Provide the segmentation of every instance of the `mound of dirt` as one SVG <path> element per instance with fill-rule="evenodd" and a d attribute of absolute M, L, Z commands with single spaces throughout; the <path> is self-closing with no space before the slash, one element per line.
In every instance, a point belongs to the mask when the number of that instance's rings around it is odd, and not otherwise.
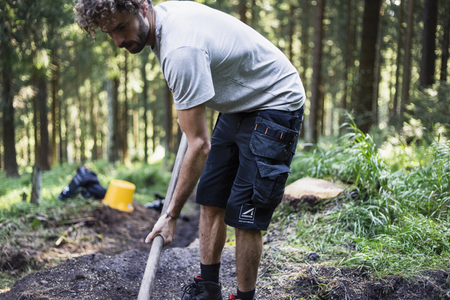
<path fill-rule="evenodd" d="M 64 233 L 47 239 L 44 249 L 22 249 L 22 251 L 0 256 L 0 267 L 3 274 L 22 274 L 30 267 L 43 266 L 46 268 L 31 274 L 16 282 L 10 291 L 0 294 L 0 300 L 11 300 L 78 299 L 121 300 L 136 299 L 144 272 L 151 245 L 142 242 L 159 216 L 158 212 L 147 209 L 140 205 L 134 205 L 135 209 L 132 213 L 121 212 L 105 206 L 99 206 L 90 211 L 75 223 L 61 228 Z M 450 299 L 450 270 L 429 271 L 408 279 L 398 276 L 389 276 L 381 280 L 373 277 L 363 270 L 343 269 L 321 265 L 320 260 L 314 260 L 307 263 L 291 263 L 284 265 L 276 259 L 278 251 L 276 241 L 269 238 L 264 247 L 264 255 L 260 268 L 256 298 L 260 300 L 274 299 L 278 300 L 299 299 L 350 299 L 354 300 L 379 299 Z M 200 258 L 198 244 L 198 207 L 188 214 L 189 221 L 179 219 L 174 242 L 163 250 L 152 292 L 152 299 L 172 300 L 181 299 L 183 286 L 192 282 L 192 277 L 200 272 Z M 231 293 L 235 293 L 237 285 L 233 247 L 228 247 L 223 250 L 220 276 L 224 299 Z M 57 259 L 59 265 L 50 264 Z M 299 253 L 299 257 L 305 254 Z"/>
<path fill-rule="evenodd" d="M 95 205 L 89 210 L 84 210 L 75 215 L 61 215 L 58 221 L 42 217 L 40 219 L 44 226 L 49 229 L 50 235 L 28 234 L 16 237 L 20 242 L 20 249 L 9 247 L 5 245 L 0 245 L 0 272 L 4 275 L 19 278 L 33 270 L 53 267 L 71 258 L 95 253 L 113 256 L 128 250 L 136 250 L 146 253 L 150 252 L 151 244 L 144 243 L 145 238 L 161 214 L 157 211 L 148 209 L 139 204 L 133 204 L 135 211 L 129 213 L 116 210 L 104 205 Z M 199 211 L 196 206 L 186 212 L 186 219 L 179 219 L 174 241 L 167 248 L 185 247 L 192 243 L 198 236 Z M 190 199 L 191 204 L 194 199 Z"/>
<path fill-rule="evenodd" d="M 108 256 L 100 254 L 91 254 L 72 259 L 56 267 L 34 273 L 18 281 L 12 290 L 4 294 L 0 294 L 1 300 L 26 299 L 106 299 L 113 300 L 136 299 L 149 254 L 135 250 L 130 250 L 114 256 Z M 152 299 L 181 299 L 183 285 L 190 283 L 192 276 L 199 273 L 199 249 L 195 248 L 170 248 L 163 251 L 161 255 L 160 264 L 153 286 Z M 223 280 L 224 294 L 235 285 L 235 273 L 234 264 L 234 249 L 226 248 L 223 255 Z"/>
<path fill-rule="evenodd" d="M 360 270 L 318 266 L 295 268 L 295 265 L 284 270 L 283 274 L 270 272 L 273 261 L 266 259 L 262 263 L 256 299 L 275 299 L 279 300 L 298 299 L 350 299 L 354 300 L 381 299 L 409 300 L 414 299 L 450 299 L 449 272 L 441 271 L 431 271 L 416 277 L 408 279 L 397 276 L 390 276 L 382 280 L 374 280 L 366 273 Z M 72 259 L 56 267 L 34 273 L 19 280 L 11 291 L 0 295 L 1 300 L 87 299 L 121 300 L 136 299 L 149 254 L 135 250 L 130 250 L 114 256 L 99 254 L 91 254 Z M 181 300 L 184 285 L 189 284 L 193 275 L 199 273 L 199 251 L 198 246 L 186 248 L 170 248 L 163 250 L 150 299 Z M 221 267 L 221 279 L 223 296 L 227 297 L 236 290 L 236 279 L 234 253 L 234 248 L 228 246 L 223 252 Z"/>

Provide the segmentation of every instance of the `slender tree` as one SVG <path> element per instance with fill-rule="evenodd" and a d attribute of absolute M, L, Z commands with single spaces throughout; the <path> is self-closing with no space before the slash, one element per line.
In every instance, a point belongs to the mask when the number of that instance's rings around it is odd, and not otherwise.
<path fill-rule="evenodd" d="M 148 145 L 148 117 L 147 115 L 149 99 L 148 98 L 148 88 L 149 90 L 147 76 L 146 67 L 148 60 L 148 56 L 145 52 L 143 55 L 141 55 L 142 60 L 141 65 L 141 73 L 143 84 L 142 100 L 143 106 L 143 111 L 144 133 L 144 138 L 143 142 L 144 146 L 144 162 L 148 164 L 148 150 L 149 152 Z"/>
<path fill-rule="evenodd" d="M 52 125 L 51 146 L 51 165 L 56 165 L 58 160 L 57 155 L 57 144 L 58 126 L 57 128 L 59 109 L 58 104 L 57 93 L 57 89 L 58 89 L 57 85 L 59 72 L 58 71 L 58 66 L 57 57 L 55 51 L 53 51 L 51 56 L 52 60 L 52 67 L 51 90 L 52 97 L 51 108 L 51 117 L 52 115 L 51 121 Z"/>
<path fill-rule="evenodd" d="M 91 157 L 94 161 L 98 159 L 99 158 L 98 141 L 98 132 L 97 128 L 98 120 L 98 100 L 97 102 L 94 96 L 95 94 L 94 86 L 92 82 L 90 85 L 90 99 L 89 103 L 90 119 L 90 123 L 91 133 L 93 141 L 93 145 L 91 151 Z"/>
<path fill-rule="evenodd" d="M 256 0 L 252 0 L 251 3 L 251 24 L 250 22 L 251 27 L 255 29 L 257 26 L 259 18 L 258 19 L 259 8 L 256 3 Z"/>
<path fill-rule="evenodd" d="M 152 125 L 152 152 L 154 153 L 156 149 L 157 136 L 156 131 L 157 133 L 157 129 L 156 114 L 157 116 L 156 110 L 157 112 L 156 104 L 156 100 L 154 100 L 149 103 L 151 103 L 151 107 L 152 115 L 151 113 L 152 122 L 151 127 Z M 154 91 L 150 94 L 156 94 L 156 89 L 154 88 L 155 86 L 153 83 L 151 86 L 151 90 Z"/>
<path fill-rule="evenodd" d="M 401 105 L 400 116 L 403 117 L 406 110 L 406 106 L 409 102 L 410 89 L 411 75 L 412 45 L 413 29 L 414 7 L 414 0 L 408 0 L 408 10 L 407 23 L 406 36 L 405 51 L 404 68 L 402 84 L 402 90 Z"/>
<path fill-rule="evenodd" d="M 247 0 L 239 0 L 239 4 L 238 7 L 240 20 L 246 24 L 248 24 L 247 15 L 246 17 L 247 9 Z"/>
<path fill-rule="evenodd" d="M 309 30 L 310 26 L 309 21 L 310 18 L 305 17 L 310 14 L 310 8 L 311 4 L 309 0 L 305 0 L 302 6 L 302 15 L 305 16 L 302 20 L 301 37 L 301 76 L 303 84 L 306 90 L 308 90 L 307 85 L 307 73 L 309 58 L 310 57 L 309 50 L 310 49 L 309 42 Z"/>
<path fill-rule="evenodd" d="M 15 128 L 15 112 L 14 105 L 12 72 L 14 63 L 18 62 L 17 48 L 13 46 L 12 42 L 17 42 L 13 35 L 15 30 L 14 25 L 16 16 L 15 11 L 11 9 L 13 5 L 12 1 L 5 1 L 2 5 L 2 9 L 0 12 L 0 45 L 1 49 L 0 54 L 1 86 L 0 90 L 2 91 L 1 98 L 0 109 L 3 113 L 2 117 L 3 149 L 4 150 L 3 157 L 4 161 L 3 166 L 8 177 L 15 177 L 19 176 L 16 156 L 15 139 L 16 135 Z"/>
<path fill-rule="evenodd" d="M 372 99 L 373 108 L 372 108 L 374 116 L 374 125 L 377 126 L 379 125 L 379 108 L 378 104 L 379 94 L 379 87 L 381 75 L 382 60 L 382 56 L 381 52 L 383 40 L 382 30 L 384 11 L 385 6 L 383 3 L 381 6 L 380 15 L 378 23 L 377 41 L 376 46 L 375 70 L 373 101 Z"/>
<path fill-rule="evenodd" d="M 107 80 L 108 102 L 108 152 L 107 150 L 108 158 L 109 163 L 116 163 L 118 159 L 117 144 L 116 138 L 117 118 L 116 113 L 117 115 L 117 103 L 116 99 L 117 85 L 117 79 Z"/>
<path fill-rule="evenodd" d="M 322 62 L 323 46 L 322 44 L 324 32 L 323 23 L 326 0 L 318 0 L 317 3 L 314 20 L 314 42 L 313 65 L 313 73 L 311 87 L 310 113 L 309 117 L 310 137 L 310 142 L 316 143 L 318 140 L 320 129 L 320 123 L 319 125 L 320 116 L 319 112 L 322 96 L 321 91 L 322 93 Z"/>
<path fill-rule="evenodd" d="M 447 69 L 449 56 L 450 38 L 450 3 L 447 1 L 446 3 L 444 19 L 443 23 L 444 23 L 443 37 L 442 48 L 441 62 L 440 77 L 440 81 L 447 81 L 447 77 L 448 73 Z"/>
<path fill-rule="evenodd" d="M 361 131 L 368 132 L 371 127 L 374 123 L 373 100 L 375 75 L 376 46 L 378 31 L 378 23 L 380 15 L 381 0 L 366 0 L 364 8 L 362 33 L 360 58 L 359 81 L 357 93 L 357 101 L 354 102 L 354 116 L 355 122 Z"/>
<path fill-rule="evenodd" d="M 351 40 L 353 36 L 351 33 L 354 29 L 354 26 L 352 26 L 353 16 L 352 9 L 353 5 L 352 0 L 347 0 L 347 5 L 346 31 L 344 49 L 344 54 L 343 52 L 344 59 L 343 82 L 343 95 L 340 102 L 340 107 L 341 111 L 339 120 L 339 124 L 343 124 L 345 115 L 344 113 L 348 108 L 347 102 L 349 87 L 349 80 L 350 66 L 352 58 L 352 42 Z"/>
<path fill-rule="evenodd" d="M 172 106 L 173 106 L 172 94 L 167 84 L 165 84 L 165 117 L 164 121 L 165 137 L 164 143 L 167 155 L 166 158 L 168 158 L 168 154 L 172 153 L 173 151 L 173 128 L 172 124 L 173 118 L 173 110 Z"/>
<path fill-rule="evenodd" d="M 399 86 L 400 80 L 400 72 L 402 64 L 401 62 L 402 58 L 403 32 L 403 16 L 404 4 L 406 0 L 400 0 L 399 9 L 398 19 L 397 42 L 397 52 L 396 65 L 395 80 L 394 95 L 392 103 L 392 108 L 390 112 L 390 117 L 394 116 L 398 116 L 399 112 L 399 104 L 400 84 Z"/>
<path fill-rule="evenodd" d="M 19 177 L 18 168 L 16 159 L 15 138 L 14 110 L 12 91 L 12 82 L 10 74 L 12 69 L 11 65 L 6 62 L 3 64 L 2 77 L 3 93 L 2 97 L 4 102 L 3 105 L 3 114 L 2 118 L 3 122 L 3 134 L 4 156 L 4 168 L 6 172 L 7 177 Z"/>
<path fill-rule="evenodd" d="M 436 30 L 437 26 L 438 4 L 438 0 L 424 0 L 423 19 L 423 25 L 424 27 L 422 33 L 422 57 L 420 67 L 420 84 L 423 89 L 434 84 L 435 80 L 435 65 L 436 58 L 435 54 L 436 46 Z"/>
<path fill-rule="evenodd" d="M 61 166 L 67 159 L 66 148 L 66 143 L 65 136 L 63 136 L 62 129 L 63 128 L 62 124 L 63 120 L 62 116 L 65 110 L 63 109 L 64 107 L 64 103 L 60 97 L 58 107 L 59 107 L 58 120 L 58 124 L 59 144 L 59 162 Z"/>
<path fill-rule="evenodd" d="M 47 85 L 46 80 L 43 76 L 38 79 L 38 84 L 37 88 L 38 90 L 37 94 L 37 98 L 39 110 L 39 118 L 40 124 L 39 128 L 40 138 L 40 153 L 39 164 L 42 170 L 50 170 L 50 158 L 51 156 L 49 140 L 48 123 L 48 118 L 47 114 L 48 110 L 47 105 Z"/>
<path fill-rule="evenodd" d="M 121 133 L 122 151 L 123 161 L 130 164 L 130 160 L 128 150 L 128 140 L 129 122 L 128 109 L 129 111 L 128 88 L 128 52 L 125 52 L 124 71 L 124 98 L 122 111 L 121 122 L 122 124 L 121 129 Z"/>
<path fill-rule="evenodd" d="M 294 38 L 296 26 L 296 20 L 295 15 L 297 7 L 294 4 L 290 3 L 289 8 L 289 22 L 288 27 L 289 25 L 288 42 L 288 58 L 291 62 L 292 64 L 294 55 L 293 50 Z"/>

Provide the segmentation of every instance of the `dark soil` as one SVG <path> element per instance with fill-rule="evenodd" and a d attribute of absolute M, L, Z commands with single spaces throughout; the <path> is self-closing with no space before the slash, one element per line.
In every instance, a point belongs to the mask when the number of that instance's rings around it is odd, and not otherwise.
<path fill-rule="evenodd" d="M 95 299 L 116 300 L 136 299 L 144 272 L 151 245 L 145 244 L 143 240 L 159 216 L 158 212 L 149 210 L 140 205 L 135 205 L 135 210 L 131 213 L 124 213 L 105 206 L 96 208 L 89 214 L 93 219 L 75 225 L 73 231 L 68 230 L 67 236 L 58 247 L 50 247 L 41 251 L 27 249 L 22 252 L 5 254 L 0 257 L 0 270 L 9 274 L 22 272 L 30 267 L 45 266 L 43 270 L 35 272 L 17 281 L 10 291 L 0 294 L 0 300 L 31 299 Z M 265 246 L 265 253 L 261 265 L 256 299 L 355 299 L 450 299 L 450 270 L 442 271 L 430 271 L 409 279 L 397 276 L 390 276 L 382 280 L 374 278 L 364 270 L 342 269 L 320 265 L 313 254 L 309 263 L 280 266 L 276 260 L 277 249 L 275 243 L 267 242 Z M 181 299 L 183 286 L 191 282 L 193 276 L 199 273 L 198 225 L 198 209 L 189 214 L 189 221 L 179 220 L 175 239 L 173 243 L 163 250 L 152 293 L 152 299 Z M 224 299 L 236 290 L 236 278 L 233 246 L 224 249 L 221 265 L 221 280 Z M 52 267 L 48 258 L 52 254 L 57 254 L 64 262 Z M 57 236 L 48 240 L 53 245 Z"/>

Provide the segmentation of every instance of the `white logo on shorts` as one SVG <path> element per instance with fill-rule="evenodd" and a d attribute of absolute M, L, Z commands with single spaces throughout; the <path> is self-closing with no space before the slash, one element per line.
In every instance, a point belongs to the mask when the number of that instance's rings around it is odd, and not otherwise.
<path fill-rule="evenodd" d="M 256 211 L 256 207 L 252 205 L 248 204 L 243 204 L 241 207 L 240 213 L 239 216 L 239 222 L 248 223 L 254 223 Z"/>

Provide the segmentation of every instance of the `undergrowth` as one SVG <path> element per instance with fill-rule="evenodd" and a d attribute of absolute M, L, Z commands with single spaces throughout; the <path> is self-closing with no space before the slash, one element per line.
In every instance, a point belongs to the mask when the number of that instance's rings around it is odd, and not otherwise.
<path fill-rule="evenodd" d="M 289 182 L 305 177 L 325 178 L 348 187 L 345 193 L 334 200 L 336 204 L 326 209 L 296 211 L 285 202 L 275 213 L 272 230 L 278 230 L 285 239 L 286 252 L 279 257 L 296 260 L 300 253 L 317 252 L 322 256 L 321 262 L 330 265 L 371 269 L 376 275 L 397 274 L 411 275 L 423 270 L 449 268 L 450 240 L 449 222 L 450 192 L 450 142 L 437 139 L 431 144 L 419 146 L 403 144 L 399 145 L 387 143 L 378 150 L 370 135 L 360 132 L 355 126 L 351 126 L 351 132 L 341 138 L 340 142 L 326 151 L 316 147 L 313 151 L 297 154 L 292 164 L 292 172 Z M 409 160 L 407 169 L 399 168 L 398 161 Z M 395 156 L 390 152 L 385 149 L 395 149 Z"/>

